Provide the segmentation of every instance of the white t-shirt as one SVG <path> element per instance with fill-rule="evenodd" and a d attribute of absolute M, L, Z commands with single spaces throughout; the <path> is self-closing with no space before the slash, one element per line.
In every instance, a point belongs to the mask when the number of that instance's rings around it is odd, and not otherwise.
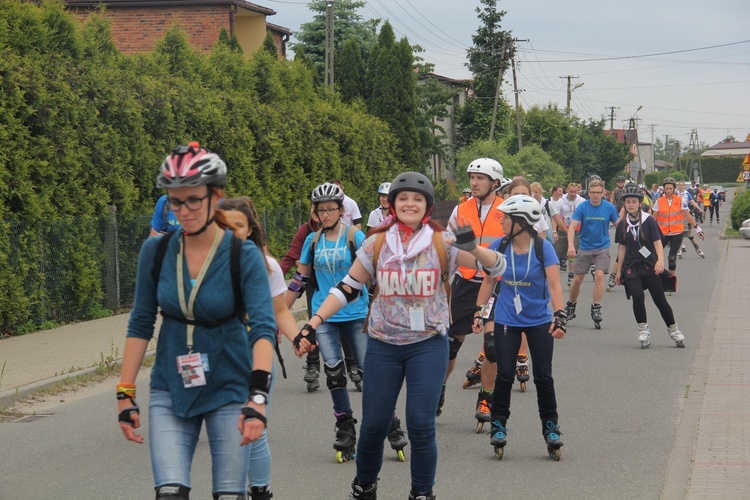
<path fill-rule="evenodd" d="M 374 228 L 380 227 L 388 213 L 388 211 L 383 211 L 380 206 L 375 209 L 369 214 L 367 222 L 367 227 Z"/>
<path fill-rule="evenodd" d="M 575 200 L 570 201 L 567 194 L 561 197 L 557 202 L 553 202 L 557 211 L 563 219 L 564 223 L 569 226 L 572 220 L 573 213 L 578 206 L 586 200 L 583 197 L 577 194 Z"/>
<path fill-rule="evenodd" d="M 354 220 L 363 218 L 356 202 L 348 196 L 344 195 L 343 206 L 343 212 L 340 220 L 343 224 L 347 226 L 352 225 Z"/>
<path fill-rule="evenodd" d="M 282 270 L 278 262 L 273 258 L 267 255 L 266 256 L 266 261 L 271 269 L 269 272 L 269 281 L 271 293 L 271 297 L 275 297 L 286 293 L 287 287 Z"/>

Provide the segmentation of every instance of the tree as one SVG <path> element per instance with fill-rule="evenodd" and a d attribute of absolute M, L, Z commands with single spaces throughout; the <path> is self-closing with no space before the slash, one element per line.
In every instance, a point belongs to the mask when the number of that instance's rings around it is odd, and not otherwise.
<path fill-rule="evenodd" d="M 431 156 L 438 155 L 447 163 L 451 153 L 442 142 L 441 138 L 447 132 L 436 121 L 446 118 L 448 114 L 448 104 L 458 92 L 442 84 L 433 77 L 423 78 L 422 84 L 417 85 L 416 89 L 417 97 L 417 113 L 416 124 L 418 131 L 420 152 L 423 164 L 429 162 Z"/>
<path fill-rule="evenodd" d="M 484 8 L 476 7 L 476 11 L 481 24 L 472 38 L 473 46 L 467 50 L 468 61 L 467 65 L 473 76 L 473 86 L 469 101 L 459 115 L 460 133 L 460 143 L 464 145 L 489 136 L 492 113 L 497 87 L 497 79 L 500 69 L 504 71 L 509 67 L 511 47 L 505 42 L 511 35 L 509 31 L 502 30 L 501 22 L 506 12 L 497 9 L 497 0 L 480 0 L 480 4 Z M 510 109 L 504 99 L 500 99 L 496 129 L 503 130 L 507 124 Z"/>
<path fill-rule="evenodd" d="M 275 41 L 272 36 L 271 32 L 267 32 L 264 42 L 262 46 L 262 50 L 263 50 L 272 56 L 278 59 L 278 48 Z"/>
<path fill-rule="evenodd" d="M 347 41 L 342 50 L 340 55 L 336 57 L 335 74 L 335 82 L 340 92 L 342 100 L 347 103 L 351 102 L 357 98 L 363 98 L 365 94 L 365 83 L 366 69 L 361 49 L 356 39 L 353 37 Z"/>
<path fill-rule="evenodd" d="M 364 20 L 356 11 L 367 3 L 363 0 L 336 0 L 334 10 L 334 50 L 337 52 L 343 49 L 344 44 L 352 37 L 357 41 L 363 53 L 363 58 L 367 60 L 371 48 L 377 41 L 377 30 L 380 20 Z M 318 74 L 319 78 L 323 81 L 325 66 L 326 14 L 326 0 L 312 0 L 308 7 L 315 14 L 312 21 L 302 24 L 299 31 L 294 34 L 299 43 L 291 44 L 291 48 L 296 52 L 301 46 L 310 58 Z"/>

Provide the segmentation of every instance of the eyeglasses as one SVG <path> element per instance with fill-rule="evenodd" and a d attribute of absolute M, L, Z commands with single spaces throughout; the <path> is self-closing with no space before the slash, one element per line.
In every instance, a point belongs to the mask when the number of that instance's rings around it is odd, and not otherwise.
<path fill-rule="evenodd" d="M 174 198 L 168 198 L 167 201 L 169 207 L 173 212 L 177 212 L 181 209 L 183 205 L 187 207 L 189 211 L 194 211 L 198 210 L 202 207 L 202 203 L 208 196 L 208 195 L 201 197 L 191 197 L 185 200 L 181 200 Z"/>
<path fill-rule="evenodd" d="M 325 214 L 326 215 L 331 215 L 335 213 L 341 209 L 338 208 L 331 208 L 327 209 L 318 209 L 316 213 L 320 216 Z"/>
<path fill-rule="evenodd" d="M 603 193 L 603 191 L 589 191 L 589 194 L 592 195 L 602 195 Z"/>

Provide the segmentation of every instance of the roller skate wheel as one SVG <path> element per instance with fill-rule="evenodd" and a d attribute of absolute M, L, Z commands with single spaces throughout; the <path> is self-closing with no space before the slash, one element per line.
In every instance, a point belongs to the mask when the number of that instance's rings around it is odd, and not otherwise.
<path fill-rule="evenodd" d="M 526 382 L 520 382 L 520 389 L 522 393 L 525 392 L 526 392 Z"/>
<path fill-rule="evenodd" d="M 336 454 L 336 459 L 337 463 L 342 463 L 346 461 L 346 457 L 342 451 L 337 451 Z"/>
<path fill-rule="evenodd" d="M 495 457 L 499 460 L 500 460 L 503 458 L 504 452 L 504 448 L 497 446 L 494 448 Z"/>
<path fill-rule="evenodd" d="M 358 392 L 362 392 L 362 383 L 360 382 L 355 382 L 355 387 Z"/>
<path fill-rule="evenodd" d="M 676 347 L 681 348 L 685 348 L 685 346 L 684 341 L 677 341 L 676 343 Z"/>
<path fill-rule="evenodd" d="M 641 349 L 645 349 L 649 347 L 651 345 L 649 341 L 641 341 Z"/>
<path fill-rule="evenodd" d="M 397 453 L 398 460 L 401 462 L 405 462 L 405 456 L 403 450 L 398 450 Z"/>
<path fill-rule="evenodd" d="M 467 389 L 472 386 L 469 380 L 465 380 L 463 384 L 463 389 Z"/>
<path fill-rule="evenodd" d="M 595 324 L 595 329 L 600 330 L 601 328 L 601 323 L 597 322 Z"/>
<path fill-rule="evenodd" d="M 561 451 L 558 447 L 557 449 L 550 449 L 548 450 L 550 458 L 551 458 L 556 461 L 560 461 L 561 457 Z"/>
<path fill-rule="evenodd" d="M 481 433 L 483 428 L 484 422 L 480 421 L 478 421 L 476 427 L 476 432 L 477 434 Z"/>
<path fill-rule="evenodd" d="M 607 292 L 610 292 L 612 288 L 613 287 L 607 286 L 606 289 Z"/>
<path fill-rule="evenodd" d="M 319 384 L 316 380 L 315 382 L 309 382 L 307 385 L 307 390 L 309 393 L 316 392 L 319 387 Z"/>

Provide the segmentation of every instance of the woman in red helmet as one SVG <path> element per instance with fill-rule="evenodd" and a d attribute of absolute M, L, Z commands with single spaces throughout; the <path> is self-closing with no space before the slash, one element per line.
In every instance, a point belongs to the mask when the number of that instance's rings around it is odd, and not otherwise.
<path fill-rule="evenodd" d="M 120 382 L 117 386 L 119 424 L 126 439 L 142 444 L 144 438 L 134 431 L 140 427 L 139 408 L 136 402 L 135 381 L 153 333 L 157 311 L 163 316 L 150 383 L 149 434 L 156 498 L 188 499 L 191 487 L 190 468 L 201 428 L 205 421 L 212 457 L 214 498 L 246 498 L 247 453 L 243 446 L 260 438 L 265 428 L 266 405 L 271 382 L 275 325 L 265 261 L 262 252 L 248 239 L 239 248 L 240 285 L 243 309 L 236 305 L 230 270 L 231 231 L 221 230 L 215 221 L 215 213 L 227 181 L 227 167 L 219 156 L 194 143 L 176 147 L 164 162 L 156 186 L 167 189 L 169 207 L 178 218 L 181 228 L 171 234 L 147 239 L 140 252 L 134 305 L 129 322 Z M 242 320 L 246 314 L 249 318 L 246 327 Z"/>

